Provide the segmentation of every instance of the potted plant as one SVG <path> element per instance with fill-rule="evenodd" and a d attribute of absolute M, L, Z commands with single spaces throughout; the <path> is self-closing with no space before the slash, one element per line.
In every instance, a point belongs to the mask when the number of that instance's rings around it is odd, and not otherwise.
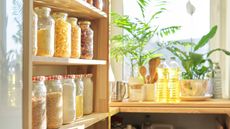
<path fill-rule="evenodd" d="M 164 7 L 166 3 L 165 1 L 159 0 L 155 0 L 158 4 L 159 9 L 151 15 L 150 19 L 147 19 L 145 10 L 147 6 L 151 0 L 137 0 L 142 16 L 141 18 L 136 17 L 132 18 L 130 16 L 124 15 L 120 15 L 116 13 L 111 13 L 112 19 L 112 23 L 116 26 L 123 29 L 126 33 L 116 35 L 111 38 L 110 50 L 110 54 L 113 59 L 114 57 L 117 61 L 125 59 L 124 58 L 124 57 L 128 58 L 131 65 L 131 76 L 134 76 L 135 71 L 135 67 L 138 66 L 139 67 L 145 65 L 148 61 L 149 59 L 161 56 L 162 55 L 158 53 L 159 49 L 154 49 L 147 51 L 145 49 L 151 38 L 155 36 L 160 36 L 162 37 L 167 36 L 174 33 L 174 32 L 180 28 L 179 26 L 172 26 L 164 28 L 161 28 L 157 25 L 153 25 L 154 22 L 159 16 L 161 14 L 166 10 Z"/>
<path fill-rule="evenodd" d="M 182 66 L 184 70 L 182 73 L 182 79 L 181 83 L 182 91 L 182 96 L 204 96 L 208 86 L 207 87 L 208 81 L 207 81 L 209 73 L 213 73 L 213 62 L 209 55 L 213 54 L 215 52 L 220 51 L 224 52 L 226 55 L 230 55 L 230 52 L 224 49 L 218 48 L 211 50 L 204 54 L 198 53 L 197 51 L 203 47 L 208 43 L 211 38 L 213 38 L 217 30 L 217 26 L 213 26 L 210 31 L 200 39 L 198 43 L 196 44 L 193 42 L 183 42 L 175 41 L 169 42 L 165 45 L 158 44 L 158 45 L 167 49 L 168 50 L 178 58 L 181 62 Z"/>

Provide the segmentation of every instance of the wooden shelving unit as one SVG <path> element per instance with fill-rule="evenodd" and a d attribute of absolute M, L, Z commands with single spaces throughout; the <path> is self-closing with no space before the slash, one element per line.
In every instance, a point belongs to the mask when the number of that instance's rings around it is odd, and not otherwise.
<path fill-rule="evenodd" d="M 32 57 L 33 65 L 106 65 L 107 63 L 107 61 L 105 60 L 91 60 L 81 59 L 67 58 L 51 57 L 44 57 L 38 56 L 34 56 Z"/>
<path fill-rule="evenodd" d="M 78 18 L 81 20 L 87 20 L 91 21 L 91 27 L 94 32 L 94 59 L 92 60 L 79 59 L 69 58 L 47 57 L 33 56 L 29 56 L 32 63 L 32 75 L 38 76 L 41 75 L 66 74 L 78 74 L 93 73 L 94 93 L 93 97 L 94 101 L 93 113 L 89 115 L 84 116 L 81 118 L 76 120 L 76 122 L 62 126 L 60 129 L 72 129 L 93 127 L 95 129 L 108 129 L 109 109 L 108 104 L 109 100 L 108 89 L 108 69 L 109 59 L 108 55 L 109 51 L 109 16 L 108 18 L 109 10 L 109 0 L 103 0 L 104 4 L 103 12 L 95 7 L 82 0 L 33 0 L 33 7 L 51 7 L 51 12 L 64 12 L 68 13 L 68 16 L 73 16 Z"/>
<path fill-rule="evenodd" d="M 68 14 L 70 15 L 78 17 L 90 19 L 107 18 L 107 13 L 100 10 L 93 6 L 82 0 L 35 0 L 34 2 L 34 6 L 43 6 L 52 8 L 52 10 L 57 11 L 62 11 L 70 13 Z"/>
<path fill-rule="evenodd" d="M 95 113 L 88 115 L 84 116 L 76 121 L 76 122 L 66 125 L 64 125 L 60 128 L 58 129 L 75 129 L 82 128 L 86 128 L 98 122 L 107 118 L 108 117 L 108 113 Z"/>
<path fill-rule="evenodd" d="M 112 102 L 110 103 L 110 107 L 115 107 L 119 108 L 119 111 L 122 112 L 127 112 L 146 113 L 182 113 L 201 114 L 226 114 L 230 116 L 230 100 L 220 100 L 210 99 L 212 100 L 202 101 L 184 101 L 177 103 L 166 103 L 146 102 Z"/>

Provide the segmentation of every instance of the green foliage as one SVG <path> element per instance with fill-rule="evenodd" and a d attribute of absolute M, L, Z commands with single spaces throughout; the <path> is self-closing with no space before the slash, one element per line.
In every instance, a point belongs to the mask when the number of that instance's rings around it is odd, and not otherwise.
<path fill-rule="evenodd" d="M 181 73 L 183 74 L 182 75 L 183 79 L 205 79 L 209 73 L 213 72 L 213 62 L 210 58 L 210 55 L 215 52 L 220 51 L 224 52 L 226 55 L 230 55 L 230 52 L 226 50 L 219 48 L 212 50 L 204 54 L 197 53 L 196 51 L 198 50 L 207 44 L 210 39 L 213 38 L 217 30 L 217 26 L 212 27 L 212 28 L 209 33 L 203 36 L 197 44 L 190 42 L 182 42 L 176 41 L 170 42 L 166 45 L 166 49 L 170 51 L 172 53 L 177 57 L 179 58 L 185 71 Z M 165 46 L 161 46 L 159 43 L 159 46 L 163 47 Z M 187 48 L 185 49 L 180 49 L 182 48 Z"/>
<path fill-rule="evenodd" d="M 111 57 L 115 58 L 118 61 L 123 59 L 123 57 L 127 57 L 130 61 L 131 63 L 133 62 L 137 62 L 130 65 L 133 65 L 138 64 L 138 66 L 141 66 L 147 63 L 147 62 L 150 58 L 162 56 L 161 55 L 156 53 L 160 50 L 158 49 L 153 49 L 149 51 L 145 51 L 145 48 L 149 41 L 149 40 L 155 36 L 159 36 L 164 37 L 174 33 L 181 27 L 177 26 L 172 26 L 165 28 L 160 29 L 160 27 L 156 25 L 154 26 L 153 24 L 162 13 L 166 10 L 164 7 L 167 3 L 165 0 L 155 0 L 156 4 L 156 8 L 154 7 L 153 6 L 154 9 L 158 8 L 151 16 L 147 21 L 147 19 L 145 15 L 145 9 L 149 4 L 151 0 L 137 0 L 138 5 L 142 15 L 142 19 L 136 18 L 132 18 L 126 15 L 120 15 L 114 12 L 111 13 L 113 26 L 114 25 L 123 29 L 123 30 L 128 33 L 116 35 L 111 38 L 111 46 L 110 51 Z"/>

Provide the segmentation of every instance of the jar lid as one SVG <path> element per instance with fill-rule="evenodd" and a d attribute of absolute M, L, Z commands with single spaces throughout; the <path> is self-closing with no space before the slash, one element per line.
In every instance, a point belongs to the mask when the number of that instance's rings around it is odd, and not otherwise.
<path fill-rule="evenodd" d="M 84 78 L 85 77 L 90 78 L 94 75 L 92 74 L 85 74 Z"/>
<path fill-rule="evenodd" d="M 82 74 L 77 74 L 76 73 L 75 78 L 79 78 L 77 79 L 84 77 L 84 75 Z"/>
<path fill-rule="evenodd" d="M 38 10 L 45 11 L 51 11 L 51 8 L 45 7 L 36 7 L 35 10 L 38 11 L 36 10 L 40 11 Z"/>
<path fill-rule="evenodd" d="M 79 21 L 79 24 L 86 25 L 90 25 L 92 23 L 89 21 Z"/>
<path fill-rule="evenodd" d="M 68 14 L 63 12 L 55 12 L 51 15 L 55 18 L 63 18 L 61 17 L 66 18 L 67 18 Z"/>
<path fill-rule="evenodd" d="M 32 79 L 32 81 L 45 81 L 45 76 L 33 76 Z"/>
<path fill-rule="evenodd" d="M 63 75 L 63 79 L 75 79 L 75 75 Z"/>
<path fill-rule="evenodd" d="M 71 21 L 78 21 L 78 18 L 74 17 L 68 17 L 68 20 Z"/>
<path fill-rule="evenodd" d="M 62 78 L 62 76 L 60 75 L 52 75 L 50 76 L 46 76 L 46 80 L 50 81 L 51 80 L 61 80 Z"/>

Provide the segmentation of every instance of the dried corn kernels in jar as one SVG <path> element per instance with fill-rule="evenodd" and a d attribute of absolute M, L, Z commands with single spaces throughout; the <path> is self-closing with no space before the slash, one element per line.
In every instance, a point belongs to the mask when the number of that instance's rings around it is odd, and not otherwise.
<path fill-rule="evenodd" d="M 54 13 L 53 16 L 55 20 L 55 49 L 54 56 L 57 57 L 70 57 L 71 53 L 71 26 L 67 21 L 67 14 L 65 13 Z"/>
<path fill-rule="evenodd" d="M 79 23 L 81 30 L 81 58 L 84 59 L 92 59 L 93 57 L 93 37 L 94 33 L 92 29 L 90 27 L 91 22 L 89 21 L 83 21 L 79 22 Z"/>
<path fill-rule="evenodd" d="M 71 57 L 74 58 L 80 58 L 81 52 L 81 30 L 79 26 L 77 24 L 78 19 L 73 17 L 69 17 L 68 20 L 68 21 L 71 25 L 71 32 L 72 30 L 71 37 Z"/>

